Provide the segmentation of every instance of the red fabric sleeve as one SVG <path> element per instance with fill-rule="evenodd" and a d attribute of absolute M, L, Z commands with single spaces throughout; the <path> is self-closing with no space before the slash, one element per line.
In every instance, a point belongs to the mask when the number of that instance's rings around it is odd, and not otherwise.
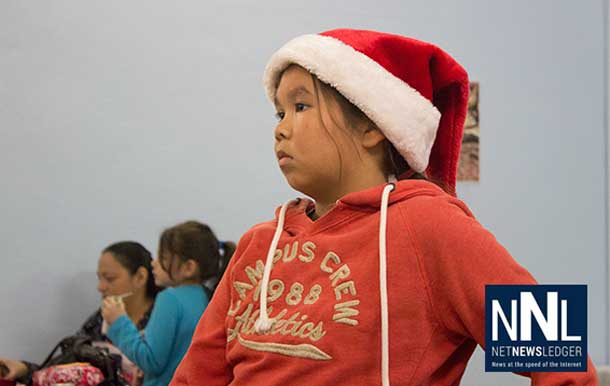
<path fill-rule="evenodd" d="M 531 274 L 514 260 L 505 248 L 501 246 L 493 235 L 479 224 L 466 206 L 459 200 L 446 196 L 444 197 L 417 197 L 402 212 L 410 232 L 416 241 L 420 267 L 428 284 L 428 295 L 438 319 L 449 335 L 465 337 L 473 339 L 485 349 L 485 284 L 537 284 Z M 589 357 L 588 362 L 588 372 L 542 372 L 520 373 L 531 378 L 531 384 L 537 386 L 572 385 L 597 385 L 596 371 Z"/>
<path fill-rule="evenodd" d="M 226 358 L 226 348 L 227 340 L 225 323 L 231 300 L 231 279 L 233 267 L 246 248 L 252 235 L 248 233 L 242 237 L 232 258 L 210 302 L 198 324 L 188 351 L 178 367 L 169 386 L 199 386 L 203 385 L 210 386 L 226 386 L 233 380 L 232 369 Z"/>

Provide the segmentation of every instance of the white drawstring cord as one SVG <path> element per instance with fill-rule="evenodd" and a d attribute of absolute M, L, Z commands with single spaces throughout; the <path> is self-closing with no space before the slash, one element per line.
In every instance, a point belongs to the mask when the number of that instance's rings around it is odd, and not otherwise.
<path fill-rule="evenodd" d="M 271 328 L 273 323 L 273 320 L 269 318 L 267 311 L 267 299 L 268 285 L 274 256 L 283 228 L 286 210 L 290 202 L 290 200 L 282 205 L 279 215 L 277 226 L 270 246 L 268 252 L 265 265 L 264 272 L 259 295 L 260 301 L 260 312 L 259 317 L 255 323 L 255 329 L 256 333 L 261 334 L 268 332 Z"/>
<path fill-rule="evenodd" d="M 394 178 L 390 178 L 390 182 L 383 188 L 380 212 L 379 237 L 379 269 L 380 291 L 381 315 L 381 335 L 382 341 L 381 354 L 381 376 L 382 386 L 390 386 L 389 375 L 389 322 L 387 284 L 386 230 L 387 226 L 387 211 L 390 193 L 395 189 Z M 260 334 L 268 332 L 271 328 L 273 324 L 273 320 L 269 318 L 267 311 L 267 297 L 268 287 L 274 256 L 283 228 L 285 218 L 285 214 L 289 201 L 281 206 L 275 233 L 268 251 L 260 292 L 260 312 L 259 317 L 255 323 L 255 331 Z"/>
<path fill-rule="evenodd" d="M 389 375 L 389 338 L 388 307 L 387 282 L 386 234 L 387 218 L 387 210 L 390 192 L 395 189 L 394 183 L 389 183 L 383 189 L 380 213 L 379 238 L 379 270 L 381 313 L 381 335 L 382 341 L 381 354 L 381 374 L 382 386 L 390 386 Z"/>

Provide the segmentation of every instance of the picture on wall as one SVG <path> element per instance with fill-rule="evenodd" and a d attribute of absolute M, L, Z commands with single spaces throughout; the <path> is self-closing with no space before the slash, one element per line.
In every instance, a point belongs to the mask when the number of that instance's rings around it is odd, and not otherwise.
<path fill-rule="evenodd" d="M 470 82 L 470 92 L 468 104 L 468 111 L 465 123 L 460 156 L 458 164 L 457 180 L 461 181 L 479 181 L 479 140 L 480 136 L 479 115 L 479 82 Z"/>

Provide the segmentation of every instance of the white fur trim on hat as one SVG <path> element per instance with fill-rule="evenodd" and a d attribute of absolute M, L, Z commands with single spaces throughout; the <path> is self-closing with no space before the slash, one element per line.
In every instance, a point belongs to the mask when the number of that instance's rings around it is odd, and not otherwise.
<path fill-rule="evenodd" d="M 280 76 L 285 69 L 292 64 L 298 64 L 317 76 L 321 81 L 332 86 L 368 116 L 381 130 L 414 170 L 421 172 L 425 171 L 436 135 L 441 114 L 432 103 L 404 81 L 395 76 L 374 60 L 337 39 L 326 36 L 309 34 L 298 37 L 288 42 L 273 55 L 266 66 L 264 77 L 264 85 L 269 100 L 273 103 Z"/>

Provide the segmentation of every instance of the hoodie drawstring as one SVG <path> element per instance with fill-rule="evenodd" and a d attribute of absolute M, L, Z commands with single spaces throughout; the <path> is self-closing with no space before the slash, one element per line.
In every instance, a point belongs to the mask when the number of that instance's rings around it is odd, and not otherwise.
<path fill-rule="evenodd" d="M 255 333 L 262 334 L 267 332 L 272 328 L 273 320 L 269 318 L 267 310 L 267 298 L 268 286 L 275 252 L 283 229 L 285 218 L 285 211 L 292 200 L 283 204 L 280 210 L 279 216 L 275 232 L 270 246 L 268 252 L 265 265 L 264 272 L 259 295 L 261 305 L 260 306 L 260 312 L 259 317 L 255 323 Z"/>
<path fill-rule="evenodd" d="M 389 336 L 387 278 L 386 238 L 387 218 L 387 211 L 390 193 L 395 189 L 394 178 L 390 178 L 388 184 L 383 188 L 380 211 L 379 236 L 379 281 L 381 313 L 381 376 L 382 386 L 390 386 L 389 377 Z M 290 201 L 282 205 L 280 211 L 275 233 L 268 251 L 260 291 L 260 312 L 259 317 L 255 323 L 255 331 L 259 334 L 264 334 L 271 330 L 273 324 L 273 320 L 269 318 L 267 310 L 267 298 L 268 286 L 275 253 L 283 228 L 285 219 L 285 213 Z"/>
<path fill-rule="evenodd" d="M 381 313 L 381 336 L 382 340 L 381 351 L 381 376 L 382 386 L 389 386 L 389 338 L 388 307 L 387 282 L 386 234 L 387 220 L 387 210 L 390 192 L 395 189 L 395 183 L 389 183 L 383 188 L 380 212 L 379 237 L 379 281 Z"/>

